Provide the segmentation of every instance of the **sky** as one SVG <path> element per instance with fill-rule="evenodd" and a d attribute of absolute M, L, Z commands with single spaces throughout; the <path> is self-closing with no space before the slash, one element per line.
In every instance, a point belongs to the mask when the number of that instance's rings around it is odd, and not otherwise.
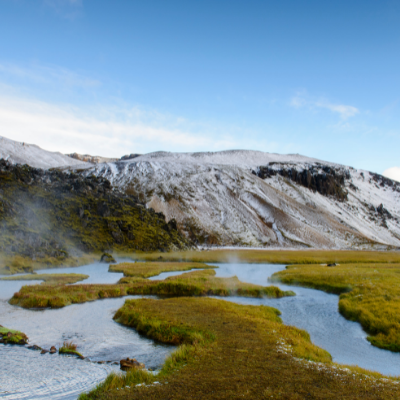
<path fill-rule="evenodd" d="M 146 153 L 160 150 L 182 152 L 248 149 L 279 153 L 296 153 L 385 174 L 400 181 L 400 0 L 313 1 L 309 0 L 194 0 L 190 1 L 168 0 L 0 0 L 0 135 L 15 140 L 36 144 L 47 150 L 117 157 L 132 153 Z"/>

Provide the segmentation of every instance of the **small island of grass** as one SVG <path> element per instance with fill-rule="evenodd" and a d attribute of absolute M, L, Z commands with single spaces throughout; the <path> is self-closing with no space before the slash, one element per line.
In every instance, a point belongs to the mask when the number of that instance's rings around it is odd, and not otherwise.
<path fill-rule="evenodd" d="M 28 337 L 24 333 L 4 327 L 0 325 L 0 343 L 9 344 L 13 344 L 24 345 L 28 343 Z"/>
<path fill-rule="evenodd" d="M 16 276 L 6 277 L 1 278 L 0 280 L 25 281 L 43 281 L 42 284 L 53 285 L 63 285 L 72 284 L 89 278 L 89 275 L 71 273 L 69 274 L 38 274 L 34 274 L 20 275 Z"/>
<path fill-rule="evenodd" d="M 114 265 L 110 265 L 109 272 L 122 272 L 125 277 L 147 278 L 151 277 L 156 276 L 164 272 L 186 271 L 194 269 L 214 269 L 219 267 L 207 265 L 203 263 L 197 262 L 137 262 L 135 263 L 127 262 Z"/>
<path fill-rule="evenodd" d="M 204 296 L 208 295 L 223 296 L 266 297 L 276 298 L 295 295 L 290 291 L 283 291 L 273 286 L 266 287 L 242 282 L 236 277 L 226 278 L 215 278 L 215 271 L 211 269 L 206 269 L 201 271 L 194 271 L 168 278 L 164 280 L 151 280 L 135 277 L 124 277 L 116 284 L 43 285 L 25 286 L 10 299 L 10 304 L 17 305 L 26 308 L 58 308 L 77 303 L 82 303 L 99 299 L 119 297 L 130 295 L 188 296 Z M 176 262 L 175 271 L 182 267 Z"/>

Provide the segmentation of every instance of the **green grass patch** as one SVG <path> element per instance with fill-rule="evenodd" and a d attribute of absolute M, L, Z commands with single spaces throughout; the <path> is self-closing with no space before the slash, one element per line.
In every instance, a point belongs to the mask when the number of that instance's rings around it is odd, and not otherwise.
<path fill-rule="evenodd" d="M 400 252 L 392 251 L 354 251 L 322 250 L 298 250 L 294 251 L 288 250 L 246 250 L 220 249 L 222 250 L 198 251 L 185 251 L 165 253 L 160 256 L 160 253 L 143 253 L 129 254 L 133 259 L 148 261 L 157 261 L 161 256 L 164 261 L 172 261 L 176 262 L 184 261 L 214 263 L 261 263 L 284 264 L 301 264 L 342 263 L 400 263 Z"/>
<path fill-rule="evenodd" d="M 39 285 L 25 286 L 10 299 L 10 304 L 17 305 L 26 308 L 58 308 L 77 303 L 82 303 L 99 299 L 118 297 L 129 295 L 187 296 L 204 296 L 208 295 L 223 296 L 230 296 L 235 295 L 247 297 L 267 297 L 276 298 L 294 295 L 293 291 L 285 292 L 276 287 L 265 287 L 242 282 L 237 277 L 227 278 L 215 278 L 215 271 L 211 269 L 190 272 L 177 276 L 171 277 L 161 281 L 144 279 L 135 277 L 123 277 L 118 284 L 86 285 Z"/>
<path fill-rule="evenodd" d="M 69 355 L 73 355 L 83 358 L 82 354 L 77 351 L 77 345 L 72 342 L 73 341 L 67 342 L 69 341 L 64 341 L 62 346 L 59 349 L 59 354 Z"/>
<path fill-rule="evenodd" d="M 109 266 L 109 272 L 119 272 L 123 273 L 125 277 L 147 278 L 151 277 L 156 276 L 164 272 L 183 271 L 187 271 L 193 269 L 214 269 L 218 267 L 208 265 L 203 263 L 187 262 L 140 262 L 132 263 L 126 262 Z"/>
<path fill-rule="evenodd" d="M 306 331 L 281 324 L 278 310 L 264 306 L 244 306 L 220 300 L 205 298 L 174 298 L 164 300 L 144 299 L 127 301 L 114 317 L 116 321 L 136 329 L 146 336 L 165 343 L 173 343 L 179 345 L 178 349 L 168 358 L 157 377 L 145 371 L 133 371 L 126 374 L 112 374 L 92 391 L 81 395 L 79 400 L 110 399 L 240 399 L 260 399 L 273 398 L 293 400 L 308 399 L 332 399 L 345 398 L 351 400 L 363 398 L 374 399 L 392 399 L 400 397 L 400 388 L 388 381 L 380 382 L 365 376 L 365 371 L 345 371 L 332 364 L 330 354 L 312 344 Z M 322 364 L 310 364 L 300 359 L 312 360 Z"/>
<path fill-rule="evenodd" d="M 2 342 L 8 344 L 18 344 L 23 345 L 28 343 L 28 338 L 24 333 L 1 326 L 0 327 L 0 337 Z"/>
<path fill-rule="evenodd" d="M 339 312 L 348 319 L 359 322 L 369 335 L 368 340 L 375 346 L 400 353 L 400 264 L 347 264 L 333 267 L 310 265 L 296 265 L 290 266 L 284 271 L 278 272 L 271 277 L 272 282 L 278 281 L 291 285 L 299 285 L 321 290 L 331 293 L 340 294 L 339 301 Z"/>

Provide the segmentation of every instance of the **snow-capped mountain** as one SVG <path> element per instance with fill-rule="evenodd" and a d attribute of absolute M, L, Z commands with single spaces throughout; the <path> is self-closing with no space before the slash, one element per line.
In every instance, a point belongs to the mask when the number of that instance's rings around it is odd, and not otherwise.
<path fill-rule="evenodd" d="M 76 160 L 58 152 L 52 152 L 44 150 L 35 145 L 11 140 L 0 136 L 0 159 L 4 159 L 13 164 L 27 164 L 33 167 L 38 168 L 46 169 L 58 167 L 65 167 L 82 165 L 82 161 Z"/>
<path fill-rule="evenodd" d="M 284 155 L 238 150 L 209 153 L 173 153 L 159 152 L 140 156 L 130 160 L 99 164 L 85 170 L 82 174 L 102 176 L 110 180 L 114 186 L 133 194 L 146 202 L 147 206 L 165 214 L 167 220 L 175 219 L 180 229 L 198 243 L 207 244 L 271 247 L 356 248 L 385 248 L 389 246 L 400 247 L 400 183 L 366 171 L 296 155 Z"/>

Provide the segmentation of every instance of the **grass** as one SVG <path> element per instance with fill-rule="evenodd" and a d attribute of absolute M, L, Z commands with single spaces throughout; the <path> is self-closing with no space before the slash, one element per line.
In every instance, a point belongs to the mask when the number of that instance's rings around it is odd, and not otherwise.
<path fill-rule="evenodd" d="M 61 285 L 72 284 L 83 280 L 89 278 L 89 275 L 70 273 L 72 274 L 33 274 L 17 276 L 7 277 L 1 278 L 0 280 L 6 280 L 21 281 L 25 280 L 29 281 L 30 280 L 38 281 L 40 280 L 44 282 L 41 284 L 56 285 Z"/>
<path fill-rule="evenodd" d="M 193 269 L 205 269 L 218 268 L 216 267 L 207 265 L 203 263 L 185 262 L 146 262 L 128 263 L 126 262 L 109 266 L 109 272 L 119 272 L 123 273 L 125 277 L 147 278 L 151 277 L 156 276 L 164 272 L 183 271 L 187 271 Z"/>
<path fill-rule="evenodd" d="M 62 346 L 59 349 L 59 354 L 71 355 L 75 355 L 81 358 L 85 358 L 77 351 L 77 345 L 71 342 L 65 341 L 64 341 Z"/>
<path fill-rule="evenodd" d="M 374 378 L 365 371 L 339 368 L 332 364 L 330 354 L 312 344 L 307 332 L 281 324 L 278 310 L 264 306 L 244 306 L 220 300 L 205 298 L 174 298 L 162 300 L 149 299 L 127 300 L 114 317 L 116 321 L 136 329 L 148 337 L 166 343 L 179 344 L 178 349 L 168 358 L 157 377 L 145 371 L 132 371 L 125 375 L 112 374 L 94 390 L 80 396 L 80 400 L 109 399 L 178 399 L 265 399 L 269 398 L 293 400 L 308 399 L 395 399 L 400 397 L 400 388 L 389 380 L 381 380 L 378 374 Z M 135 386 L 141 382 L 146 385 Z"/>
<path fill-rule="evenodd" d="M 14 344 L 21 344 L 23 345 L 28 343 L 28 337 L 23 333 L 19 331 L 14 330 L 0 326 L 0 336 L 2 339 L 3 343 Z M 8 336 L 8 333 L 11 333 L 11 336 Z"/>
<path fill-rule="evenodd" d="M 235 295 L 249 297 L 271 297 L 276 298 L 294 295 L 294 292 L 285 292 L 276 287 L 265 287 L 242 282 L 236 277 L 228 278 L 216 278 L 214 270 L 207 269 L 202 271 L 195 271 L 168 278 L 162 281 L 153 280 L 131 277 L 122 278 L 118 284 L 69 285 L 39 285 L 25 286 L 10 299 L 10 304 L 20 306 L 24 308 L 58 308 L 77 303 L 82 303 L 99 299 L 118 297 L 129 295 L 188 296 L 203 296 L 207 295 L 226 296 Z"/>
<path fill-rule="evenodd" d="M 368 339 L 374 346 L 393 351 L 400 352 L 400 264 L 371 264 L 347 264 L 329 268 L 324 266 L 308 265 L 296 265 L 290 266 L 284 271 L 274 274 L 270 280 L 292 285 L 299 285 L 321 290 L 331 293 L 340 294 L 339 301 L 339 312 L 348 319 L 359 322 L 370 335 Z"/>
<path fill-rule="evenodd" d="M 165 261 L 171 261 L 178 262 L 183 261 L 213 263 L 260 263 L 283 264 L 309 264 L 334 263 L 400 263 L 400 251 L 383 252 L 375 251 L 354 251 L 320 250 L 249 250 L 219 249 L 221 250 L 199 251 L 186 251 L 165 253 L 160 256 L 160 253 L 142 253 L 129 254 L 129 256 L 137 260 L 150 261 L 157 261 L 161 258 Z"/>
<path fill-rule="evenodd" d="M 249 283 L 241 282 L 236 276 L 228 278 L 223 278 L 215 277 L 215 270 L 203 270 L 201 271 L 194 271 L 168 278 L 162 281 L 158 281 L 138 280 L 134 278 L 122 278 L 119 282 L 128 284 L 132 281 L 133 286 L 128 289 L 128 294 L 154 295 L 165 296 L 228 296 L 261 297 L 280 298 L 286 296 L 293 296 L 293 292 L 285 292 L 274 286 L 265 287 Z"/>
<path fill-rule="evenodd" d="M 29 257 L 20 255 L 11 255 L 0 252 L 0 275 L 11 275 L 19 273 L 32 273 L 35 271 L 42 269 L 54 268 L 73 267 L 89 264 L 99 260 L 101 253 L 97 254 L 87 254 L 77 257 L 71 257 L 65 258 L 45 256 L 37 260 L 33 260 Z"/>

